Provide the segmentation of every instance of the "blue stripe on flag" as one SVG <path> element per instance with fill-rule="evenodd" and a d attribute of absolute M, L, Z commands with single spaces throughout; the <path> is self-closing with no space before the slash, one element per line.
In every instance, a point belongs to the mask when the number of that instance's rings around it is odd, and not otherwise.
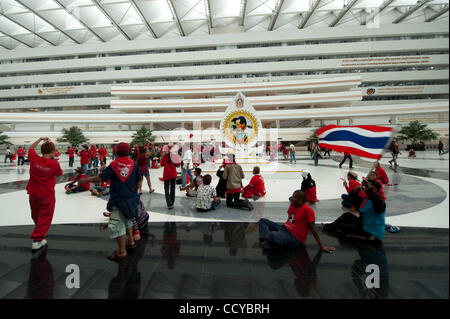
<path fill-rule="evenodd" d="M 355 143 L 365 148 L 376 149 L 384 149 L 389 140 L 389 137 L 370 137 L 362 136 L 353 132 L 343 130 L 341 131 L 335 131 L 329 134 L 323 138 L 319 138 L 320 141 L 350 141 Z"/>

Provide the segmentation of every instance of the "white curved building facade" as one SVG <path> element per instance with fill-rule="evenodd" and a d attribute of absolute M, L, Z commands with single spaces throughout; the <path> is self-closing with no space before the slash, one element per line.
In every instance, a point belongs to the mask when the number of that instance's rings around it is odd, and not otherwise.
<path fill-rule="evenodd" d="M 92 143 L 114 144 L 117 140 L 129 140 L 136 129 L 144 126 L 154 130 L 157 137 L 169 136 L 172 129 L 181 127 L 193 131 L 193 121 L 202 120 L 202 129 L 217 129 L 223 112 L 231 98 L 239 91 L 248 96 L 259 115 L 265 128 L 278 128 L 283 140 L 302 141 L 318 126 L 328 124 L 354 124 L 402 125 L 418 118 L 444 137 L 448 134 L 449 49 L 448 11 L 432 19 L 424 17 L 422 12 L 409 21 L 394 22 L 407 13 L 410 4 L 396 13 L 394 8 L 381 16 L 381 25 L 373 26 L 343 20 L 332 27 L 317 23 L 291 29 L 279 26 L 281 20 L 276 20 L 272 31 L 263 31 L 260 27 L 246 30 L 229 27 L 207 34 L 194 32 L 187 36 L 165 36 L 150 39 L 140 35 L 132 40 L 113 39 L 103 42 L 92 39 L 80 44 L 40 45 L 33 48 L 0 48 L 0 128 L 14 144 L 28 144 L 38 135 L 58 136 L 62 128 L 77 125 L 84 130 Z M 279 14 L 288 15 L 286 4 L 282 4 Z M 445 6 L 445 1 L 438 3 L 427 10 Z"/>

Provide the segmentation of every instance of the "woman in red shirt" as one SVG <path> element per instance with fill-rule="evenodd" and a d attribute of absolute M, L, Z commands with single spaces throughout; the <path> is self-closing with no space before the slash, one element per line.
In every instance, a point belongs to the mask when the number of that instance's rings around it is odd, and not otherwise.
<path fill-rule="evenodd" d="M 313 180 L 309 171 L 307 170 L 303 170 L 301 174 L 303 178 L 303 180 L 301 185 L 301 189 L 304 193 L 305 191 L 306 201 L 308 203 L 313 204 L 318 201 L 317 199 L 316 188 L 316 184 L 314 180 Z"/>
<path fill-rule="evenodd" d="M 347 194 L 344 194 L 341 196 L 342 200 L 342 206 L 347 208 L 351 208 L 350 196 L 349 195 L 354 189 L 358 187 L 359 187 L 360 189 L 361 185 L 358 180 L 358 176 L 356 172 L 352 171 L 349 171 L 347 175 L 348 183 L 345 179 L 343 182 L 344 187 L 346 188 Z"/>
<path fill-rule="evenodd" d="M 61 176 L 63 172 L 58 162 L 52 159 L 56 151 L 54 144 L 46 137 L 37 140 L 30 146 L 28 158 L 30 163 L 30 178 L 26 189 L 29 196 L 29 201 L 31 209 L 31 215 L 33 220 L 36 225 L 31 235 L 32 241 L 32 251 L 36 251 L 46 246 L 47 242 L 45 238 L 52 222 L 55 206 L 55 177 Z M 36 154 L 35 147 L 42 141 L 46 141 L 41 147 L 42 157 Z"/>
<path fill-rule="evenodd" d="M 253 169 L 253 176 L 250 182 L 247 186 L 242 189 L 243 197 L 246 198 L 253 198 L 255 201 L 261 197 L 264 197 L 266 193 L 265 185 L 264 180 L 260 174 L 260 169 L 257 165 Z"/>
<path fill-rule="evenodd" d="M 174 209 L 175 194 L 176 180 L 177 177 L 176 166 L 172 159 L 174 157 L 171 151 L 172 147 L 168 146 L 168 151 L 163 156 L 161 160 L 161 166 L 164 167 L 163 172 L 164 189 L 165 191 L 166 202 L 169 209 Z"/>

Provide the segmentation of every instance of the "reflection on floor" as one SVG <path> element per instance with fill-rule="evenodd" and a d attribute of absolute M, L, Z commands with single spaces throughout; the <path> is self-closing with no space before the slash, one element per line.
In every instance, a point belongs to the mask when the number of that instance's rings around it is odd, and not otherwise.
<path fill-rule="evenodd" d="M 268 298 L 273 299 L 304 298 L 449 298 L 448 228 L 430 230 L 418 228 L 404 229 L 399 233 L 386 235 L 383 246 L 375 247 L 366 244 L 344 241 L 320 232 L 323 243 L 335 246 L 337 250 L 334 254 L 320 254 L 313 238 L 309 237 L 305 248 L 275 252 L 264 252 L 259 248 L 257 224 L 244 222 L 230 223 L 149 223 L 147 232 L 134 251 L 129 251 L 126 259 L 118 262 L 109 261 L 104 256 L 115 247 L 102 225 L 54 225 L 48 237 L 49 247 L 37 254 L 32 255 L 29 249 L 31 226 L 0 227 L 0 255 L 0 298 Z M 66 266 L 75 263 L 80 269 L 80 289 L 67 289 L 66 284 Z M 367 265 L 376 264 L 380 272 L 380 288 L 366 289 Z"/>

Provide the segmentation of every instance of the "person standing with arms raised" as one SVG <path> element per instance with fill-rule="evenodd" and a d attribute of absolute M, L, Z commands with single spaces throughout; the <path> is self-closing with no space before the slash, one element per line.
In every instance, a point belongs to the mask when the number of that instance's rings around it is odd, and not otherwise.
<path fill-rule="evenodd" d="M 55 189 L 56 178 L 62 175 L 62 171 L 59 162 L 53 159 L 56 152 L 55 145 L 46 137 L 41 137 L 30 146 L 28 158 L 30 163 L 30 178 L 26 189 L 29 196 L 29 200 L 31 211 L 31 216 L 34 222 L 35 227 L 31 235 L 32 243 L 32 251 L 34 252 L 39 250 L 47 245 L 46 237 L 52 221 L 55 207 Z M 42 157 L 36 154 L 35 148 L 42 140 L 44 142 L 41 147 Z"/>

